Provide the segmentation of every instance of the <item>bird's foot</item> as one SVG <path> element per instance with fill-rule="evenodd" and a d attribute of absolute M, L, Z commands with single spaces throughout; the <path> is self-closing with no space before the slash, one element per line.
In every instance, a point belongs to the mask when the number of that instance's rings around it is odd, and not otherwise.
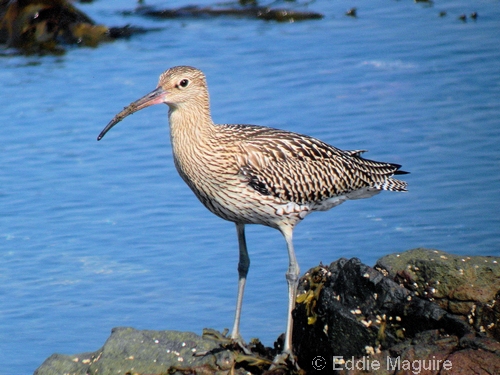
<path fill-rule="evenodd" d="M 239 348 L 247 355 L 251 355 L 253 354 L 244 341 L 241 337 L 239 337 L 235 339 L 232 339 L 233 344 L 234 344 Z"/>
<path fill-rule="evenodd" d="M 283 342 L 275 344 L 275 349 L 265 347 L 258 339 L 252 339 L 248 345 L 239 335 L 237 338 L 231 338 L 226 329 L 222 332 L 212 329 L 203 329 L 203 337 L 220 342 L 220 348 L 214 350 L 217 352 L 224 350 L 232 352 L 234 360 L 233 366 L 250 369 L 258 369 L 259 373 L 270 375 L 301 375 L 305 374 L 299 367 L 295 357 L 291 351 L 283 351 L 281 354 L 274 356 L 276 352 L 281 351 L 283 347 Z M 195 354 L 198 356 L 203 356 L 214 352 L 199 352 Z"/>
<path fill-rule="evenodd" d="M 227 337 L 228 330 L 227 328 L 225 329 L 221 332 L 214 329 L 208 328 L 204 328 L 202 333 L 202 337 L 205 338 L 209 338 L 213 340 L 217 341 L 224 345 L 226 344 L 230 344 L 233 340 L 229 337 Z"/>
<path fill-rule="evenodd" d="M 202 336 L 205 338 L 209 338 L 216 341 L 220 342 L 221 346 L 226 347 L 231 346 L 235 346 L 245 353 L 247 355 L 251 355 L 252 353 L 250 349 L 247 346 L 243 339 L 239 336 L 236 338 L 227 337 L 228 331 L 226 328 L 222 333 L 214 329 L 204 328 Z"/>

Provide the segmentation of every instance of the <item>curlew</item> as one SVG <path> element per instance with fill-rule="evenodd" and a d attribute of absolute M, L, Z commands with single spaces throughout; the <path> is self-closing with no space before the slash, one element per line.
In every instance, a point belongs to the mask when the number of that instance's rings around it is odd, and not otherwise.
<path fill-rule="evenodd" d="M 259 224 L 278 229 L 284 237 L 288 249 L 289 263 L 286 278 L 288 285 L 288 314 L 284 348 L 284 356 L 292 354 L 292 314 L 295 304 L 299 271 L 292 239 L 294 227 L 309 214 L 314 211 L 325 211 L 351 199 L 369 198 L 383 190 L 394 191 L 406 191 L 407 183 L 391 177 L 403 173 L 398 164 L 372 161 L 361 157 L 362 151 L 343 151 L 312 137 L 269 127 L 250 125 L 215 125 L 211 117 L 208 90 L 205 75 L 198 69 L 186 66 L 178 66 L 167 70 L 161 75 L 156 89 L 126 107 L 114 117 L 98 136 L 98 141 L 115 125 L 127 116 L 152 105 L 164 103 L 169 106 L 168 118 L 175 165 L 179 174 L 206 208 L 219 217 L 235 223 L 239 245 L 238 288 L 234 322 L 231 337 L 235 340 L 241 340 L 239 328 L 244 290 L 250 262 L 245 237 L 245 224 Z"/>

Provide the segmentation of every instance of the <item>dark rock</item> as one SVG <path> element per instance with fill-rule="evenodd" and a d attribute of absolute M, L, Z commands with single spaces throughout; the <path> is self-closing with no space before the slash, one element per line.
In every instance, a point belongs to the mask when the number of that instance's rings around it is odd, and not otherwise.
<path fill-rule="evenodd" d="M 456 332 L 461 336 L 472 332 L 466 323 L 448 313 L 432 302 L 418 298 L 413 292 L 403 287 L 380 272 L 361 263 L 358 259 L 354 258 L 350 260 L 342 259 L 333 263 L 329 267 L 321 266 L 311 270 L 301 280 L 299 290 L 308 293 L 310 281 L 320 271 L 324 276 L 324 284 L 318 298 L 315 302 L 317 319 L 311 325 L 311 318 L 308 325 L 307 303 L 298 304 L 294 316 L 294 348 L 299 360 L 299 365 L 307 371 L 313 370 L 311 366 L 312 360 L 319 355 L 327 360 L 326 367 L 333 368 L 332 356 L 345 358 L 365 356 L 388 349 L 415 337 L 420 333 L 427 330 L 439 330 Z"/>
<path fill-rule="evenodd" d="M 307 272 L 300 282 L 297 306 L 294 312 L 294 348 L 300 366 L 310 374 L 323 373 L 327 369 L 336 374 L 349 374 L 374 373 L 378 374 L 411 373 L 416 371 L 420 374 L 460 374 L 467 369 L 467 373 L 488 374 L 500 373 L 500 344 L 492 333 L 497 325 L 498 319 L 489 325 L 491 338 L 486 337 L 485 327 L 478 329 L 475 322 L 479 310 L 488 308 L 489 319 L 495 319 L 498 294 L 498 257 L 459 257 L 435 250 L 417 249 L 403 253 L 390 255 L 377 261 L 378 270 L 365 265 L 355 258 L 350 260 L 342 259 L 328 266 L 320 265 Z M 442 300 L 449 296 L 470 302 L 477 308 L 465 317 L 452 309 L 442 307 L 436 303 L 436 294 Z M 377 363 L 379 368 L 369 367 Z M 463 278 L 461 270 L 468 275 Z M 469 290 L 470 282 L 475 286 Z M 474 288 L 478 296 L 473 297 Z"/>

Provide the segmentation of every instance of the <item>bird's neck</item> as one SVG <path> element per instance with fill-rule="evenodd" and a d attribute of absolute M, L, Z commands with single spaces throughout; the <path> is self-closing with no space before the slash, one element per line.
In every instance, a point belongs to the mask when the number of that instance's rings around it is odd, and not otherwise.
<path fill-rule="evenodd" d="M 210 114 L 210 110 L 208 105 L 205 106 L 185 104 L 169 108 L 169 116 L 170 130 L 173 143 L 176 142 L 188 142 L 191 144 L 203 143 L 210 135 L 213 131 L 214 125 Z"/>
<path fill-rule="evenodd" d="M 184 105 L 170 108 L 169 112 L 170 134 L 175 164 L 181 177 L 191 186 L 191 175 L 195 176 L 199 171 L 202 166 L 203 161 L 202 154 L 209 153 L 213 143 L 211 140 L 216 130 L 210 114 L 209 106 L 194 106 Z"/>

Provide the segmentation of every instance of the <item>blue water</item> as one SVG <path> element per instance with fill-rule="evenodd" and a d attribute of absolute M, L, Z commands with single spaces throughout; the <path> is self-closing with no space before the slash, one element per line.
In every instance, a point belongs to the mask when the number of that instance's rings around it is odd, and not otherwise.
<path fill-rule="evenodd" d="M 200 204 L 178 176 L 172 162 L 165 106 L 156 106 L 128 117 L 97 143 L 97 134 L 122 107 L 155 88 L 158 75 L 170 66 L 186 64 L 201 68 L 208 76 L 214 121 L 222 123 L 255 123 L 310 134 L 343 149 L 369 149 L 368 158 L 403 164 L 410 190 L 409 194 L 383 193 L 371 199 L 348 202 L 328 212 L 310 215 L 295 231 L 295 244 L 301 270 L 342 257 L 358 257 L 369 265 L 383 255 L 420 246 L 436 248 L 458 254 L 500 255 L 500 11 L 497 1 L 442 1 L 431 7 L 407 1 L 358 0 L 358 19 L 343 16 L 349 4 L 322 0 L 311 3 L 308 9 L 326 14 L 322 21 L 279 23 L 227 18 L 158 21 L 120 15 L 119 10 L 134 8 L 136 1 L 120 1 L 78 5 L 98 22 L 113 25 L 131 24 L 162 29 L 95 48 L 73 48 L 61 57 L 0 57 L 0 213 L 0 375 L 29 375 L 53 352 L 69 354 L 99 349 L 114 326 L 132 326 L 139 329 L 173 329 L 200 332 L 204 326 L 222 329 L 232 325 L 236 288 L 237 243 L 234 225 L 212 215 Z M 284 330 L 286 315 L 286 285 L 284 275 L 288 263 L 284 240 L 276 230 L 249 226 L 247 235 L 252 263 L 246 292 L 241 326 L 244 338 L 259 337 L 268 345 Z M 478 21 L 460 22 L 459 14 L 478 11 Z M 168 6 L 191 4 L 177 0 Z M 437 17 L 440 10 L 447 10 L 447 17 Z"/>

